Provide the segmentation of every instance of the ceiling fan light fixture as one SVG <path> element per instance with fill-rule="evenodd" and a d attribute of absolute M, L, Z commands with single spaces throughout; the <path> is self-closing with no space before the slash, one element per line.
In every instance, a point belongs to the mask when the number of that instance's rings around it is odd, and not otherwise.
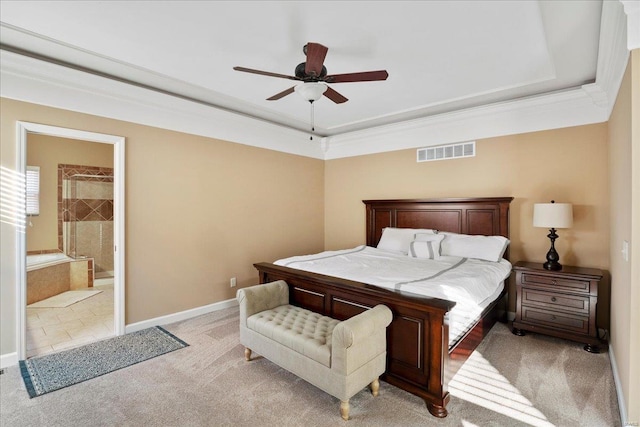
<path fill-rule="evenodd" d="M 323 82 L 308 82 L 297 85 L 294 90 L 307 101 L 312 102 L 316 101 L 321 98 L 324 93 L 328 88 L 327 84 Z"/>

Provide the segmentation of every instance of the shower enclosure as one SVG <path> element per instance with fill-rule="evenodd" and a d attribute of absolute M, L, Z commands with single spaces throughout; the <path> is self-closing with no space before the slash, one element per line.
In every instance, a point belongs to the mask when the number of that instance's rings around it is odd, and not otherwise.
<path fill-rule="evenodd" d="M 113 253 L 113 175 L 82 173 L 75 173 L 64 178 L 62 190 L 64 205 L 63 239 L 64 251 L 67 255 L 75 259 L 89 258 L 93 259 L 94 279 L 113 277 L 114 264 Z"/>

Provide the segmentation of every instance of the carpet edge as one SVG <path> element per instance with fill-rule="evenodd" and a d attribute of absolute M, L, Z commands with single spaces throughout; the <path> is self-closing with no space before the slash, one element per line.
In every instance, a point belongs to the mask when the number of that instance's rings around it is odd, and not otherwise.
<path fill-rule="evenodd" d="M 189 344 L 179 338 L 173 334 L 162 327 L 160 326 L 156 326 L 154 327 L 158 329 L 181 344 L 185 347 L 189 347 Z"/>
<path fill-rule="evenodd" d="M 20 360 L 19 362 L 21 374 L 24 383 L 28 393 L 31 399 L 39 395 L 38 394 L 35 389 L 31 375 L 27 366 L 26 360 Z"/>

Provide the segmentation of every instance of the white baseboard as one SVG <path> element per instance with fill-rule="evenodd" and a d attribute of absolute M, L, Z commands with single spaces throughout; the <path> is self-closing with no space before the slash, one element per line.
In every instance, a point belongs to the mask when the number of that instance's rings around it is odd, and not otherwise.
<path fill-rule="evenodd" d="M 2 369 L 18 364 L 18 359 L 17 352 L 12 352 L 14 353 L 11 353 L 0 355 L 0 369 Z"/>
<path fill-rule="evenodd" d="M 205 314 L 236 306 L 238 305 L 238 301 L 234 298 L 228 300 L 175 313 L 150 319 L 125 326 L 125 333 L 133 332 L 145 329 L 151 327 L 164 325 L 180 321 L 185 320 Z"/>
<path fill-rule="evenodd" d="M 627 417 L 627 412 L 625 404 L 625 400 L 617 368 L 613 347 L 610 344 L 608 348 L 609 354 L 616 391 L 619 409 L 621 421 L 622 425 L 627 425 L 628 420 Z"/>

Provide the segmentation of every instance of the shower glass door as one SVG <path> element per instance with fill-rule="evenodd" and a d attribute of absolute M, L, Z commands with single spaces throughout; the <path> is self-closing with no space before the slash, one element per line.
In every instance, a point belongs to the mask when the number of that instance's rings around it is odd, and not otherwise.
<path fill-rule="evenodd" d="M 68 226 L 67 254 L 76 259 L 93 258 L 94 262 L 95 279 L 112 277 L 114 268 L 113 259 L 113 176 L 82 174 L 75 174 L 69 177 L 67 203 L 69 216 Z"/>

